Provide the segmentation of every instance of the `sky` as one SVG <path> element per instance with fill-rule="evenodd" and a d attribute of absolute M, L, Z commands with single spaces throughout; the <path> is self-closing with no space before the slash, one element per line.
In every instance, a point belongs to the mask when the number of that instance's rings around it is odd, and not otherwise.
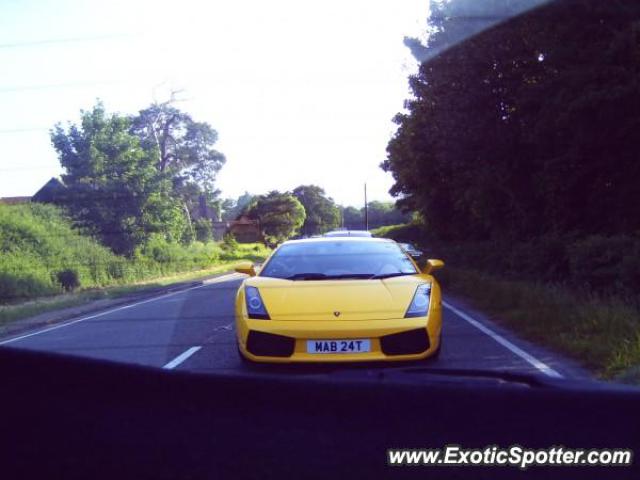
<path fill-rule="evenodd" d="M 403 43 L 404 36 L 424 37 L 429 0 L 278 0 L 142 1 L 2 0 L 0 8 L 0 196 L 31 195 L 51 177 L 62 174 L 47 131 L 57 122 L 78 122 L 80 109 L 90 109 L 100 98 L 108 111 L 131 115 L 155 101 L 166 101 L 173 90 L 178 90 L 176 106 L 190 113 L 196 120 L 209 122 L 219 133 L 218 149 L 228 158 L 216 181 L 223 197 L 236 197 L 247 191 L 257 194 L 276 189 L 284 192 L 302 184 L 318 184 L 340 204 L 362 206 L 363 185 L 366 181 L 370 200 L 391 200 L 388 191 L 394 181 L 378 167 L 395 128 L 392 119 L 409 96 L 408 76 L 417 71 L 417 64 Z"/>

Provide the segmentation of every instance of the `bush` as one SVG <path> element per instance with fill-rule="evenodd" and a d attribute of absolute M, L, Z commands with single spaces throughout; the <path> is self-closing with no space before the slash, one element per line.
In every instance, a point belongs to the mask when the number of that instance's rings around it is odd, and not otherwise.
<path fill-rule="evenodd" d="M 435 256 L 444 258 L 449 264 L 460 268 L 473 269 L 501 276 L 512 280 L 522 279 L 560 283 L 581 291 L 591 291 L 599 295 L 640 296 L 640 237 L 628 235 L 605 236 L 597 235 L 582 237 L 547 235 L 522 242 L 493 241 L 460 243 L 456 244 L 435 243 L 428 246 L 436 251 Z"/>
<path fill-rule="evenodd" d="M 179 261 L 181 250 L 179 245 L 168 242 L 161 234 L 153 234 L 143 246 L 142 249 L 144 256 L 151 259 L 156 262 L 161 263 L 166 263 Z"/>
<path fill-rule="evenodd" d="M 229 251 L 234 251 L 238 249 L 239 244 L 236 239 L 234 235 L 230 233 L 226 233 L 223 238 L 223 244 L 222 246 L 224 250 Z"/>
<path fill-rule="evenodd" d="M 109 263 L 120 258 L 77 229 L 73 228 L 70 220 L 63 214 L 62 210 L 52 205 L 32 204 L 21 205 L 0 205 L 0 254 L 2 258 L 0 265 L 0 304 L 37 296 L 54 294 L 62 292 L 62 287 L 57 278 L 57 273 L 72 268 L 76 273 L 80 284 L 88 287 L 108 284 L 114 281 L 107 269 Z"/>
<path fill-rule="evenodd" d="M 136 249 L 131 258 L 116 255 L 74 226 L 59 207 L 37 204 L 15 205 L 0 205 L 0 305 L 47 295 L 52 295 L 78 288 L 90 288 L 127 283 L 184 271 L 207 269 L 215 265 L 222 259 L 233 260 L 244 258 L 259 261 L 270 253 L 263 245 L 253 244 L 239 245 L 232 236 L 223 244 L 227 258 L 223 258 L 223 250 L 218 243 L 194 241 L 188 245 L 168 240 L 161 234 L 151 235 L 147 242 Z"/>
<path fill-rule="evenodd" d="M 80 286 L 80 282 L 78 272 L 72 269 L 66 269 L 56 273 L 56 278 L 59 284 L 60 284 L 64 291 L 72 291 L 76 289 Z"/>
<path fill-rule="evenodd" d="M 14 302 L 22 299 L 54 294 L 57 290 L 48 279 L 44 278 L 36 273 L 30 272 L 20 275 L 12 275 L 5 272 L 0 272 L 0 297 L 3 302 Z"/>
<path fill-rule="evenodd" d="M 574 282 L 594 290 L 605 292 L 623 291 L 629 293 L 634 292 L 639 293 L 638 260 L 640 253 L 640 239 L 624 235 L 608 237 L 597 235 L 587 237 L 576 242 L 570 247 L 569 260 L 571 271 L 571 276 Z"/>
<path fill-rule="evenodd" d="M 423 228 L 421 224 L 417 223 L 411 223 L 407 224 L 403 224 L 386 226 L 380 227 L 371 231 L 372 235 L 376 237 L 390 238 L 396 241 L 401 242 L 415 243 L 420 241 L 423 236 Z"/>
<path fill-rule="evenodd" d="M 116 280 L 119 280 L 127 278 L 127 269 L 126 260 L 122 258 L 118 258 L 111 261 L 107 264 L 107 275 Z"/>
<path fill-rule="evenodd" d="M 211 221 L 205 218 L 200 218 L 195 223 L 195 230 L 196 240 L 202 242 L 209 242 L 213 239 L 212 226 Z"/>

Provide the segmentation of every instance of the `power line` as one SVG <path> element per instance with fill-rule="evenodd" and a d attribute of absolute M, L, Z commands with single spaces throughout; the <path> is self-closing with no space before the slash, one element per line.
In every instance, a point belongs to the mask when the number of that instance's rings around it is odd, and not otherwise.
<path fill-rule="evenodd" d="M 75 43 L 91 42 L 133 37 L 136 35 L 130 34 L 106 34 L 104 35 L 81 37 L 73 37 L 49 39 L 33 40 L 20 42 L 0 43 L 0 49 L 23 48 L 60 44 Z"/>
<path fill-rule="evenodd" d="M 0 172 L 26 171 L 35 170 L 39 170 L 45 168 L 50 168 L 54 165 L 50 164 L 39 164 L 37 165 L 32 165 L 19 167 L 9 168 L 0 168 Z M 56 168 L 60 168 L 59 164 L 55 164 Z M 0 197 L 1 201 L 2 197 Z"/>
<path fill-rule="evenodd" d="M 22 128 L 4 129 L 0 129 L 0 134 L 23 133 L 27 133 L 43 131 L 47 131 L 50 129 L 46 127 L 24 127 Z"/>
<path fill-rule="evenodd" d="M 41 84 L 22 86 L 12 86 L 0 87 L 0 93 L 7 93 L 25 91 L 32 91 L 53 89 L 62 88 L 67 88 L 103 85 L 108 85 L 122 83 L 140 83 L 141 80 L 136 81 L 124 80 L 91 80 L 93 81 L 72 82 L 49 84 Z"/>

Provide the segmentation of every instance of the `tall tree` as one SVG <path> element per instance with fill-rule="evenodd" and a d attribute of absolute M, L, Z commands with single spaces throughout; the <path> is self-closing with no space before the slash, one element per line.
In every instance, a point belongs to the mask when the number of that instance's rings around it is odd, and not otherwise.
<path fill-rule="evenodd" d="M 250 218 L 259 220 L 263 235 L 268 244 L 275 245 L 284 241 L 296 234 L 304 223 L 306 216 L 304 207 L 297 198 L 288 193 L 283 193 L 276 191 L 271 191 L 266 195 L 262 195 L 255 198 L 252 204 L 247 211 Z"/>
<path fill-rule="evenodd" d="M 190 115 L 172 106 L 171 102 L 153 104 L 132 118 L 131 131 L 140 138 L 141 143 L 146 150 L 156 149 L 156 167 L 160 172 L 169 173 L 174 177 L 197 184 L 203 191 L 210 192 L 215 191 L 215 177 L 225 162 L 225 156 L 213 147 L 219 138 L 217 132 L 207 123 L 194 121 Z"/>
<path fill-rule="evenodd" d="M 306 218 L 301 230 L 304 235 L 314 235 L 323 233 L 336 228 L 340 225 L 341 218 L 339 209 L 331 198 L 327 197 L 323 189 L 314 185 L 301 185 L 293 190 L 292 193 L 300 202 L 304 207 L 306 214 Z"/>
<path fill-rule="evenodd" d="M 453 0 L 432 3 L 436 25 L 428 46 L 434 53 L 409 81 L 414 96 L 406 102 L 406 111 L 397 115 L 398 130 L 388 146 L 388 156 L 382 167 L 393 174 L 395 182 L 391 192 L 400 197 L 399 204 L 419 210 L 429 230 L 449 240 L 526 239 L 548 233 L 625 233 L 640 229 L 640 219 L 633 210 L 640 201 L 640 164 L 635 153 L 640 150 L 639 121 L 640 100 L 637 23 L 640 18 L 640 5 L 622 0 L 557 0 L 479 33 L 473 20 L 485 4 L 504 14 L 524 3 L 511 0 Z M 474 35 L 467 37 L 462 32 L 471 24 Z"/>
<path fill-rule="evenodd" d="M 345 228 L 353 230 L 364 229 L 364 215 L 363 210 L 357 208 L 352 206 L 348 206 L 346 207 L 342 207 L 342 223 Z"/>
<path fill-rule="evenodd" d="M 116 114 L 107 115 L 102 104 L 98 103 L 89 111 L 81 111 L 81 124 L 68 126 L 68 130 L 58 123 L 51 132 L 51 139 L 65 173 L 62 177 L 67 189 L 62 199 L 65 205 L 78 223 L 100 237 L 103 242 L 118 253 L 131 254 L 136 245 L 140 244 L 150 233 L 159 232 L 171 239 L 179 239 L 185 227 L 185 220 L 179 204 L 171 196 L 171 180 L 155 168 L 155 157 L 141 147 L 139 139 L 130 133 L 130 119 Z"/>
<path fill-rule="evenodd" d="M 219 193 L 214 186 L 217 174 L 226 161 L 225 156 L 214 147 L 218 139 L 218 134 L 208 123 L 194 121 L 190 115 L 173 106 L 173 99 L 163 103 L 155 103 L 132 118 L 130 131 L 139 138 L 142 146 L 145 150 L 154 152 L 157 171 L 172 178 L 174 195 L 182 199 L 185 208 L 191 216 L 195 213 L 204 200 L 213 209 Z"/>

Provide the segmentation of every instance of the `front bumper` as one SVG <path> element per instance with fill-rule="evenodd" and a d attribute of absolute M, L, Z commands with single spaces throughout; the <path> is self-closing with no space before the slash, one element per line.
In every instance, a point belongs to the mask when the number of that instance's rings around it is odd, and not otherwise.
<path fill-rule="evenodd" d="M 435 353 L 440 345 L 441 322 L 439 312 L 431 312 L 430 317 L 400 319 L 389 320 L 355 321 L 279 321 L 239 318 L 236 323 L 239 349 L 243 357 L 256 362 L 279 363 L 310 362 L 316 363 L 337 362 L 403 361 L 423 359 Z M 371 351 L 362 353 L 315 354 L 307 352 L 307 340 L 324 340 L 371 339 Z"/>

